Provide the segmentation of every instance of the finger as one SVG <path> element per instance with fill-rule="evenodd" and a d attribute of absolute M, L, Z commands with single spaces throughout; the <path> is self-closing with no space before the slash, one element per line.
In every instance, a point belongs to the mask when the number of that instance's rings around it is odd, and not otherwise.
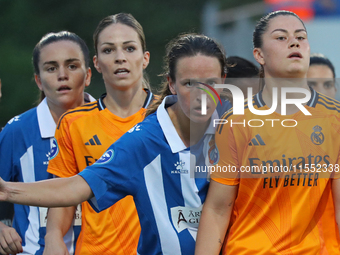
<path fill-rule="evenodd" d="M 11 231 L 10 234 L 12 242 L 9 245 L 10 249 L 15 252 L 18 253 L 23 252 L 23 249 L 21 244 L 22 242 L 22 240 L 18 233 L 15 231 Z"/>

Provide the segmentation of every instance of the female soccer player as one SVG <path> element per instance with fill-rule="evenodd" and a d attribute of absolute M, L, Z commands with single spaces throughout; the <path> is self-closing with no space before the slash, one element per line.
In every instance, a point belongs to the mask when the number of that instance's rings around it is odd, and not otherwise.
<path fill-rule="evenodd" d="M 144 119 L 146 110 L 152 100 L 153 96 L 150 90 L 144 88 L 146 84 L 143 77 L 143 71 L 148 66 L 150 54 L 146 49 L 145 38 L 142 26 L 138 22 L 132 15 L 123 13 L 109 16 L 101 20 L 93 35 L 96 54 L 93 59 L 95 68 L 101 73 L 105 84 L 106 92 L 98 101 L 78 108 L 63 115 L 58 125 L 55 136 L 55 154 L 52 154 L 48 169 L 49 172 L 59 177 L 69 177 L 77 174 L 100 158 L 107 148 L 135 125 Z M 140 233 L 140 224 L 132 197 L 128 196 L 101 213 L 97 213 L 93 210 L 88 202 L 82 203 L 82 229 L 76 247 L 76 254 L 86 255 L 103 254 L 135 254 Z M 45 255 L 54 254 L 57 249 L 61 253 L 66 251 L 62 238 L 72 221 L 75 207 L 69 208 L 54 208 L 49 210 L 46 239 L 46 248 Z"/>
<path fill-rule="evenodd" d="M 166 63 L 167 82 L 162 95 L 163 100 L 158 105 L 157 111 L 149 115 L 143 122 L 138 124 L 110 147 L 96 163 L 88 167 L 76 176 L 39 183 L 19 185 L 0 180 L 0 199 L 18 203 L 41 204 L 48 206 L 69 206 L 87 200 L 96 211 L 103 211 L 127 195 L 133 195 L 142 228 L 138 249 L 138 254 L 182 254 L 189 255 L 194 253 L 196 234 L 202 205 L 204 201 L 208 185 L 207 175 L 201 178 L 195 178 L 195 165 L 205 166 L 215 163 L 218 157 L 213 140 L 214 133 L 213 120 L 218 118 L 213 101 L 209 96 L 206 101 L 206 115 L 202 114 L 201 89 L 207 89 L 209 85 L 220 82 L 226 75 L 226 59 L 223 51 L 214 40 L 202 35 L 182 35 L 171 42 L 167 48 Z M 206 150 L 210 154 L 203 154 Z"/>
<path fill-rule="evenodd" d="M 305 26 L 298 16 L 291 12 L 279 11 L 268 14 L 259 21 L 253 34 L 254 56 L 263 69 L 265 83 L 264 90 L 253 96 L 253 103 L 256 110 L 268 110 L 275 100 L 272 93 L 276 87 L 279 91 L 296 87 L 312 94 L 307 104 L 300 105 L 312 115 L 305 115 L 295 104 L 286 106 L 287 115 L 283 115 L 284 107 L 278 107 L 273 113 L 262 116 L 253 114 L 245 103 L 245 115 L 226 114 L 223 119 L 233 122 L 253 123 L 250 125 L 218 125 L 215 139 L 220 154 L 219 167 L 233 167 L 235 172 L 212 174 L 212 180 L 202 214 L 197 239 L 196 254 L 219 254 L 223 242 L 226 237 L 226 242 L 221 254 L 339 254 L 338 231 L 335 221 L 332 194 L 332 187 L 338 216 L 340 187 L 338 179 L 340 146 L 339 127 L 339 117 L 340 103 L 331 100 L 308 87 L 306 77 L 309 65 L 310 49 Z M 290 93 L 289 98 L 301 100 L 301 93 Z M 228 225 L 231 225 L 226 236 Z M 282 102 L 279 97 L 278 106 Z"/>
<path fill-rule="evenodd" d="M 333 65 L 328 58 L 321 54 L 312 54 L 310 58 L 310 66 L 307 75 L 308 81 L 308 85 L 317 91 L 325 95 L 335 99 L 337 89 L 336 87 L 335 74 L 335 70 Z"/>
<path fill-rule="evenodd" d="M 44 98 L 38 106 L 22 114 L 11 119 L 0 134 L 0 160 L 1 168 L 0 175 L 4 180 L 16 182 L 33 182 L 48 179 L 53 176 L 46 172 L 53 138 L 57 122 L 60 116 L 68 110 L 95 100 L 84 92 L 85 87 L 90 85 L 91 71 L 89 67 L 89 51 L 84 41 L 75 34 L 67 31 L 62 31 L 57 33 L 50 33 L 44 36 L 35 47 L 33 53 L 33 63 L 35 74 L 35 80 Z M 6 254 L 23 252 L 27 254 L 42 254 L 44 247 L 44 239 L 46 231 L 46 220 L 47 208 L 32 207 L 15 204 L 15 213 L 13 223 L 13 228 L 7 227 L 0 222 L 0 254 Z M 74 253 L 74 243 L 80 231 L 80 224 L 75 229 L 75 236 L 71 230 L 65 238 L 69 252 Z"/>

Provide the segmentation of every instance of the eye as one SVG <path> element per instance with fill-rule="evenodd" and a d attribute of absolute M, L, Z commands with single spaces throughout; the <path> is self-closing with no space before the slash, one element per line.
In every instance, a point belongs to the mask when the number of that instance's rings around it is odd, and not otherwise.
<path fill-rule="evenodd" d="M 302 36 L 298 36 L 297 39 L 300 40 L 304 40 L 306 38 Z"/>
<path fill-rule="evenodd" d="M 126 51 L 129 52 L 133 52 L 137 49 L 135 47 L 131 46 L 130 46 L 126 48 Z"/>
<path fill-rule="evenodd" d="M 187 87 L 193 87 L 194 85 L 194 83 L 189 81 L 183 84 Z"/>
<path fill-rule="evenodd" d="M 313 89 L 316 85 L 315 82 L 307 81 L 308 86 L 312 87 Z"/>
<path fill-rule="evenodd" d="M 333 82 L 329 81 L 327 82 L 326 82 L 323 84 L 324 88 L 329 89 L 333 88 L 334 86 Z"/>
<path fill-rule="evenodd" d="M 77 69 L 77 66 L 73 64 L 71 64 L 67 67 L 69 67 L 69 69 L 73 70 Z"/>
<path fill-rule="evenodd" d="M 278 36 L 280 37 L 275 38 L 280 41 L 284 41 L 286 38 L 283 36 Z"/>
<path fill-rule="evenodd" d="M 104 48 L 102 52 L 106 54 L 110 54 L 112 51 L 112 49 L 108 48 Z"/>
<path fill-rule="evenodd" d="M 53 67 L 48 67 L 47 70 L 49 72 L 54 72 L 56 69 L 56 67 L 52 66 Z"/>

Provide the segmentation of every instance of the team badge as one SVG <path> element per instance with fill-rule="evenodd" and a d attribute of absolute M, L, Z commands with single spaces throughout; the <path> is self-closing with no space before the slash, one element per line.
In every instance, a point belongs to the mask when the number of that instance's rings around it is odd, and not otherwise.
<path fill-rule="evenodd" d="M 111 161 L 114 156 L 114 151 L 111 149 L 107 151 L 93 164 L 105 164 Z"/>
<path fill-rule="evenodd" d="M 209 163 L 213 165 L 217 164 L 219 160 L 219 152 L 216 146 L 215 141 L 214 139 L 211 139 L 209 143 L 210 148 L 209 149 L 208 151 Z"/>
<path fill-rule="evenodd" d="M 313 127 L 314 132 L 311 135 L 311 141 L 316 145 L 321 145 L 324 141 L 324 135 L 321 131 L 322 129 L 319 125 Z"/>
<path fill-rule="evenodd" d="M 54 137 L 52 140 L 51 151 L 46 154 L 46 155 L 48 159 L 49 160 L 50 160 L 56 157 L 59 151 L 59 147 L 58 146 L 57 141 Z"/>

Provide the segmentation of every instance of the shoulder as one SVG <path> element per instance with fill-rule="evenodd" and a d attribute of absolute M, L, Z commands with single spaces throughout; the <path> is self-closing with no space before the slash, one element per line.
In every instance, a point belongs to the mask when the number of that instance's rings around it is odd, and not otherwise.
<path fill-rule="evenodd" d="M 340 102 L 334 99 L 322 94 L 317 92 L 317 100 L 315 100 L 315 102 L 314 106 L 316 109 L 324 111 L 329 114 L 334 115 L 339 115 L 340 113 Z"/>
<path fill-rule="evenodd" d="M 61 124 L 61 123 L 68 122 L 68 124 L 70 124 L 80 118 L 87 117 L 85 116 L 90 116 L 98 112 L 99 112 L 98 103 L 98 101 L 94 101 L 75 108 L 70 110 L 69 110 L 61 116 L 58 122 L 57 129 L 59 129 Z"/>
<path fill-rule="evenodd" d="M 15 129 L 19 128 L 24 127 L 26 128 L 35 124 L 37 124 L 37 114 L 36 107 L 14 117 L 8 121 L 4 129 Z"/>

